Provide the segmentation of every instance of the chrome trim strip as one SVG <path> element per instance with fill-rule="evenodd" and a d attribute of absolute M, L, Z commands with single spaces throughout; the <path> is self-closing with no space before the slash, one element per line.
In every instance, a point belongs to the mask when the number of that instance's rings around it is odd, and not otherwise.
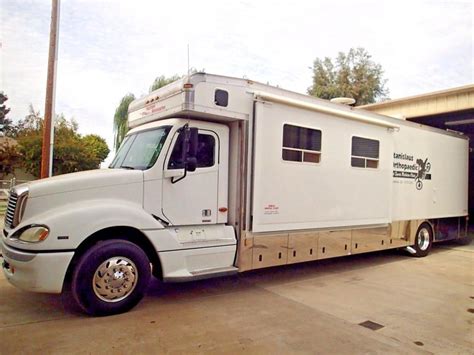
<path fill-rule="evenodd" d="M 202 280 L 211 278 L 215 278 L 235 275 L 239 273 L 237 267 L 236 270 L 232 270 L 213 273 L 205 274 L 200 274 L 188 276 L 169 277 L 165 277 L 163 278 L 163 282 L 168 283 L 182 283 L 192 281 Z"/>
<path fill-rule="evenodd" d="M 16 250 L 12 249 L 10 249 L 7 245 L 3 244 L 2 249 L 2 253 L 4 257 L 5 258 L 9 258 L 7 259 L 23 262 L 28 262 L 32 260 L 36 257 L 37 253 L 30 253 L 20 252 Z"/>

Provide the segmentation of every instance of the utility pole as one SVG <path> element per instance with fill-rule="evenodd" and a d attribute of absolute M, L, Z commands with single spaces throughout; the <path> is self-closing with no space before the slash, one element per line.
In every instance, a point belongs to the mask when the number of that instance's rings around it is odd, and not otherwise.
<path fill-rule="evenodd" d="M 52 162 L 54 138 L 54 125 L 53 121 L 54 115 L 55 87 L 57 62 L 59 25 L 60 0 L 52 0 L 51 22 L 48 64 L 47 79 L 45 106 L 45 114 L 43 128 L 42 156 L 41 165 L 41 178 L 45 178 L 52 175 Z"/>

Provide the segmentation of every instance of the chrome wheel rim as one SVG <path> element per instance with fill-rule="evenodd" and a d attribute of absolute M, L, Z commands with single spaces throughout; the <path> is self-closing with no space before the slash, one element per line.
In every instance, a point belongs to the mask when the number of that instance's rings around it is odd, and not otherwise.
<path fill-rule="evenodd" d="M 92 282 L 93 289 L 96 296 L 100 299 L 106 302 L 117 302 L 122 300 L 130 295 L 136 286 L 138 278 L 136 265 L 129 259 L 125 257 L 118 256 L 110 258 L 105 261 L 96 269 Z"/>
<path fill-rule="evenodd" d="M 430 242 L 430 235 L 428 230 L 426 229 L 428 228 L 423 228 L 418 232 L 417 239 L 417 243 L 420 250 L 424 251 L 428 249 Z"/>

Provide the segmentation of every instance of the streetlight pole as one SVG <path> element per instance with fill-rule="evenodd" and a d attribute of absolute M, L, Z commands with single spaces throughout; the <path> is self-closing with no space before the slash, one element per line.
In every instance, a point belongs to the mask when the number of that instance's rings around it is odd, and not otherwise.
<path fill-rule="evenodd" d="M 52 165 L 54 138 L 54 125 L 53 121 L 54 115 L 55 85 L 57 62 L 59 23 L 60 0 L 52 0 L 51 22 L 48 64 L 47 79 L 45 106 L 45 114 L 43 128 L 42 156 L 41 165 L 41 179 L 52 175 Z"/>

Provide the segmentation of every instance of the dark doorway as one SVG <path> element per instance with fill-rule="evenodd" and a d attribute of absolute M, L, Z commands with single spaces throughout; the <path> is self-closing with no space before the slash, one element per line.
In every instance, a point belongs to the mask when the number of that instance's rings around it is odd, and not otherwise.
<path fill-rule="evenodd" d="M 438 128 L 445 130 L 447 129 L 460 132 L 469 137 L 469 146 L 470 150 L 469 155 L 469 169 L 468 202 L 469 214 L 471 217 L 469 225 L 472 231 L 474 228 L 474 109 L 460 111 L 413 118 L 408 119 L 411 121 Z"/>

